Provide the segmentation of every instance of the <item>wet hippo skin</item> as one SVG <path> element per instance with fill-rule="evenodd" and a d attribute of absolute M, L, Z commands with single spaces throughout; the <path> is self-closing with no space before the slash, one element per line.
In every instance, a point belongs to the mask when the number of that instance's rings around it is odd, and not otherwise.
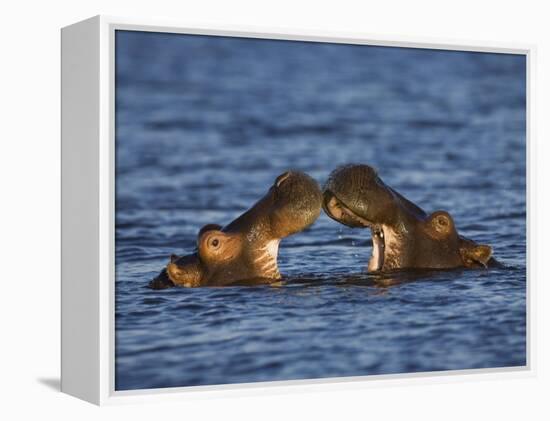
<path fill-rule="evenodd" d="M 321 211 L 322 195 L 317 182 L 305 173 L 294 171 L 289 171 L 278 176 L 266 194 L 247 211 L 225 227 L 213 224 L 206 225 L 198 233 L 196 250 L 191 254 L 183 256 L 172 255 L 170 261 L 157 277 L 149 283 L 149 287 L 157 289 L 175 286 L 191 287 L 228 285 L 240 281 L 253 281 L 264 282 L 281 278 L 277 263 L 277 259 L 279 244 L 282 239 L 305 229 L 317 219 Z"/>
<path fill-rule="evenodd" d="M 373 168 L 367 165 L 348 165 L 336 169 L 331 174 L 323 189 L 323 208 L 329 217 L 347 226 L 370 228 L 373 243 L 372 254 L 367 268 L 369 272 L 414 268 L 432 269 L 461 268 L 477 268 L 500 265 L 492 256 L 491 246 L 479 244 L 458 234 L 453 219 L 449 213 L 441 210 L 429 214 L 384 183 Z"/>

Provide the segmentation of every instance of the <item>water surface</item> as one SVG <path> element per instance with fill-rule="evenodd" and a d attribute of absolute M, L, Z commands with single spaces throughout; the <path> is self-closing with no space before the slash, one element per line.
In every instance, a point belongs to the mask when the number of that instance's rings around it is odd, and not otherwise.
<path fill-rule="evenodd" d="M 118 31 L 116 41 L 116 390 L 496 367 L 522 366 L 526 364 L 526 296 L 525 57 L 512 55 L 159 34 Z M 287 281 L 277 286 L 151 290 L 144 287 L 161 270 L 171 253 L 184 254 L 194 249 L 198 229 L 208 223 L 227 224 L 264 195 L 276 176 L 288 169 L 304 170 L 323 184 L 332 168 L 350 162 L 376 166 L 383 180 L 427 211 L 449 210 L 461 234 L 493 247 L 495 256 L 507 266 L 503 269 L 400 273 L 379 277 L 364 273 L 371 252 L 370 231 L 345 227 L 323 215 L 311 228 L 280 243 L 279 266 Z"/>

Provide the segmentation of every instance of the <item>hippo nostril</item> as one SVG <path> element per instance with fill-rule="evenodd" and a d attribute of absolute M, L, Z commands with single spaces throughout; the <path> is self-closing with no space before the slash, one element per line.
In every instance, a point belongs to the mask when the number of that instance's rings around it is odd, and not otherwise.
<path fill-rule="evenodd" d="M 291 173 L 292 172 L 288 171 L 280 175 L 276 178 L 275 183 L 276 187 L 280 187 L 281 184 L 290 177 Z"/>

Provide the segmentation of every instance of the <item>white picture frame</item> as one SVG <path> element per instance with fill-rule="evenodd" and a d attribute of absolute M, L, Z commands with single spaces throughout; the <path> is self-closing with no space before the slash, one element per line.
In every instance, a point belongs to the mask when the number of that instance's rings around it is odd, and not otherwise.
<path fill-rule="evenodd" d="M 176 22 L 101 16 L 96 17 L 62 28 L 62 331 L 62 367 L 61 388 L 63 392 L 99 405 L 140 401 L 154 401 L 224 394 L 228 396 L 269 393 L 276 387 L 277 393 L 290 393 L 297 390 L 329 390 L 335 387 L 375 387 L 381 384 L 410 384 L 422 382 L 462 381 L 483 378 L 507 378 L 531 376 L 535 374 L 535 358 L 533 354 L 532 337 L 535 310 L 533 297 L 535 285 L 531 275 L 531 254 L 528 249 L 527 316 L 527 363 L 525 367 L 498 369 L 482 369 L 414 374 L 384 375 L 215 386 L 203 386 L 131 391 L 114 391 L 114 184 L 115 176 L 114 153 L 114 34 L 116 30 L 128 30 L 307 41 L 468 51 L 521 54 L 527 57 L 527 161 L 528 166 L 527 189 L 527 235 L 530 240 L 530 180 L 533 174 L 531 141 L 532 73 L 535 47 L 530 45 L 415 39 L 399 37 L 385 38 L 362 34 L 298 31 L 290 33 L 271 28 L 252 28 L 232 26 L 190 27 Z"/>

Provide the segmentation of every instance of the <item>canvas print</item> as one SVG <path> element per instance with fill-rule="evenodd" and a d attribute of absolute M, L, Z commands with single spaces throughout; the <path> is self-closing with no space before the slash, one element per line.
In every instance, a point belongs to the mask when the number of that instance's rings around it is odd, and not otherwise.
<path fill-rule="evenodd" d="M 521 367 L 526 365 L 526 55 L 164 33 L 117 30 L 115 37 L 115 208 L 115 391 L 227 384 Z"/>

